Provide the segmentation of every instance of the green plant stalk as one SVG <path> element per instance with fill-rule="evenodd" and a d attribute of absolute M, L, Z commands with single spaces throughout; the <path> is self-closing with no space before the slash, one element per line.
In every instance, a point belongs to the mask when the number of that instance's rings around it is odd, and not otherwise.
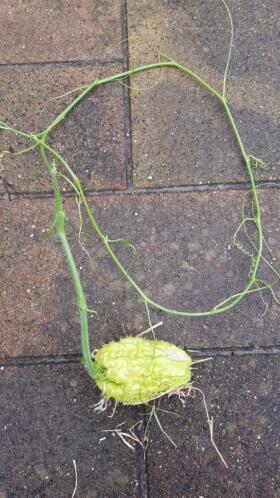
<path fill-rule="evenodd" d="M 178 316 L 197 317 L 208 316 L 222 313 L 232 308 L 242 300 L 248 293 L 254 285 L 262 254 L 263 246 L 263 240 L 261 218 L 259 202 L 253 173 L 250 161 L 250 157 L 246 152 L 236 124 L 228 105 L 226 98 L 195 73 L 189 69 L 173 61 L 167 61 L 146 65 L 128 70 L 100 80 L 95 80 L 86 87 L 52 122 L 45 130 L 37 135 L 23 133 L 11 128 L 11 130 L 28 137 L 40 144 L 41 155 L 44 148 L 62 164 L 71 177 L 76 188 L 88 217 L 91 225 L 97 234 L 113 261 L 124 276 L 135 289 L 145 303 L 164 312 Z M 107 236 L 103 233 L 96 220 L 89 206 L 78 177 L 76 176 L 67 162 L 56 150 L 46 143 L 49 134 L 67 115 L 92 89 L 104 84 L 110 83 L 147 70 L 157 69 L 164 67 L 168 67 L 175 68 L 185 73 L 212 95 L 216 97 L 221 104 L 229 120 L 243 159 L 251 185 L 251 190 L 256 213 L 255 218 L 255 222 L 258 233 L 258 246 L 256 259 L 253 270 L 248 281 L 242 290 L 206 311 L 182 311 L 164 306 L 156 302 L 147 296 L 123 266 L 111 246 Z"/>
<path fill-rule="evenodd" d="M 255 181 L 254 176 L 251 165 L 250 156 L 247 154 L 234 119 L 227 103 L 227 100 L 224 96 L 223 101 L 224 109 L 228 117 L 237 142 L 246 168 L 248 177 L 251 185 L 251 192 L 255 209 L 254 220 L 257 229 L 258 237 L 258 242 L 256 259 L 253 271 L 250 279 L 247 285 L 244 289 L 245 292 L 250 289 L 255 282 L 256 278 L 257 272 L 259 268 L 262 256 L 263 248 L 263 234 L 261 218 L 261 213 L 259 201 Z M 252 281 L 252 285 L 250 285 L 250 281 Z"/>
<path fill-rule="evenodd" d="M 116 266 L 133 287 L 143 300 L 145 305 L 149 305 L 164 312 L 178 316 L 195 317 L 211 316 L 225 312 L 237 305 L 247 294 L 261 290 L 252 288 L 256 282 L 256 278 L 263 252 L 263 238 L 260 207 L 253 173 L 250 160 L 250 156 L 246 151 L 225 96 L 225 81 L 223 87 L 223 94 L 219 93 L 211 86 L 192 71 L 172 60 L 168 60 L 131 69 L 103 79 L 95 80 L 85 87 L 82 91 L 50 124 L 45 130 L 37 135 L 17 130 L 4 123 L 0 122 L 0 128 L 8 130 L 32 140 L 39 149 L 43 161 L 50 174 L 55 196 L 56 223 L 59 236 L 71 271 L 73 282 L 75 287 L 80 314 L 82 348 L 84 363 L 89 374 L 92 378 L 96 378 L 99 373 L 96 366 L 91 357 L 88 329 L 88 309 L 82 286 L 72 253 L 64 229 L 64 216 L 62 206 L 61 195 L 57 176 L 58 174 L 54 163 L 50 164 L 46 155 L 48 153 L 63 166 L 71 178 L 71 182 L 82 203 L 90 223 Z M 147 70 L 159 69 L 165 67 L 174 68 L 186 74 L 220 102 L 228 118 L 246 168 L 251 187 L 251 191 L 255 212 L 254 220 L 258 235 L 258 243 L 254 265 L 248 281 L 241 291 L 227 298 L 210 309 L 203 311 L 182 311 L 167 307 L 156 302 L 146 295 L 122 264 L 112 248 L 109 240 L 99 226 L 90 208 L 79 179 L 61 154 L 46 142 L 49 135 L 55 127 L 59 125 L 78 103 L 88 95 L 90 91 L 99 86 L 119 80 Z M 268 288 L 264 285 L 263 289 Z"/>
<path fill-rule="evenodd" d="M 149 70 L 158 69 L 166 67 L 176 68 L 187 74 L 195 81 L 206 90 L 218 98 L 222 98 L 222 96 L 217 92 L 211 86 L 192 71 L 180 64 L 171 60 L 159 62 L 141 66 L 136 68 L 132 68 L 112 76 L 102 79 L 97 79 L 87 85 L 85 89 L 75 98 L 70 103 L 50 124 L 45 130 L 37 135 L 38 137 L 47 136 L 67 115 L 71 110 L 89 94 L 93 89 L 105 84 L 114 82 L 131 76 L 132 75 Z"/>
<path fill-rule="evenodd" d="M 239 303 L 252 287 L 254 285 L 262 254 L 263 246 L 263 237 L 259 202 L 253 173 L 250 161 L 250 157 L 246 152 L 236 124 L 224 95 L 219 93 L 211 86 L 192 71 L 178 63 L 170 60 L 166 62 L 160 62 L 131 69 L 121 73 L 99 80 L 95 80 L 59 114 L 51 124 L 40 134 L 45 140 L 52 129 L 60 123 L 73 108 L 76 104 L 82 100 L 92 89 L 104 84 L 110 83 L 143 71 L 165 67 L 175 68 L 185 73 L 212 95 L 216 97 L 221 104 L 229 120 L 244 162 L 250 182 L 253 200 L 256 211 L 255 222 L 258 234 L 258 247 L 255 265 L 249 280 L 241 292 L 218 304 L 209 310 L 196 312 L 189 312 L 177 310 L 161 305 L 148 297 L 142 290 L 126 270 L 118 258 L 110 245 L 107 238 L 98 225 L 88 204 L 80 183 L 77 177 L 73 173 L 66 161 L 60 161 L 71 175 L 80 194 L 83 205 L 92 226 L 105 247 L 108 253 L 118 268 L 146 303 L 153 307 L 170 314 L 193 317 L 198 316 L 206 316 L 221 313 L 227 311 Z M 54 149 L 49 151 L 54 153 Z"/>
<path fill-rule="evenodd" d="M 45 148 L 65 167 L 71 176 L 74 184 L 80 197 L 86 213 L 93 228 L 105 247 L 108 253 L 118 268 L 142 298 L 144 302 L 155 308 L 167 313 L 179 316 L 196 317 L 209 316 L 223 313 L 233 307 L 247 295 L 255 282 L 255 278 L 260 262 L 258 260 L 258 266 L 254 265 L 254 271 L 252 274 L 250 279 L 242 291 L 229 297 L 221 303 L 206 311 L 182 311 L 166 307 L 156 302 L 147 296 L 127 271 L 113 250 L 107 236 L 102 232 L 89 206 L 78 177 L 73 172 L 66 161 L 64 159 L 59 153 L 45 142 L 39 139 L 37 139 L 42 145 Z"/>
<path fill-rule="evenodd" d="M 93 379 L 97 379 L 100 372 L 98 365 L 92 361 L 88 329 L 88 309 L 86 300 L 83 289 L 76 266 L 69 243 L 68 242 L 65 232 L 65 215 L 64 213 L 60 190 L 57 178 L 57 171 L 54 161 L 50 164 L 46 156 L 43 145 L 40 145 L 41 156 L 50 174 L 55 197 L 56 228 L 71 272 L 72 278 L 75 288 L 79 308 L 81 331 L 81 339 L 84 365 L 89 375 Z"/>

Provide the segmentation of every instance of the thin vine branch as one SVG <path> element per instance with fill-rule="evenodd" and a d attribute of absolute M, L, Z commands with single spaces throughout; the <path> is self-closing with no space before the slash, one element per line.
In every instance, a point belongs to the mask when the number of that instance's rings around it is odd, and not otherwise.
<path fill-rule="evenodd" d="M 126 71 L 100 80 L 96 79 L 87 86 L 82 91 L 50 124 L 44 131 L 36 135 L 19 131 L 14 129 L 5 123 L 2 124 L 4 128 L 31 139 L 39 144 L 41 153 L 46 149 L 65 168 L 72 179 L 75 189 L 79 194 L 82 203 L 91 225 L 100 239 L 108 253 L 118 268 L 138 293 L 144 302 L 151 306 L 167 313 L 179 316 L 198 317 L 213 315 L 222 313 L 232 308 L 242 300 L 254 285 L 261 258 L 263 243 L 263 239 L 260 208 L 254 177 L 251 165 L 250 155 L 246 151 L 234 119 L 225 97 L 217 91 L 210 85 L 191 70 L 172 60 L 167 60 L 130 69 Z M 255 262 L 248 281 L 240 292 L 233 295 L 222 302 L 205 311 L 187 311 L 179 310 L 167 307 L 159 303 L 148 297 L 127 271 L 112 248 L 107 236 L 103 233 L 96 220 L 90 208 L 78 177 L 77 177 L 68 163 L 61 154 L 49 145 L 46 141 L 49 134 L 67 115 L 90 91 L 99 86 L 105 84 L 148 70 L 156 69 L 160 67 L 169 67 L 174 68 L 186 74 L 212 95 L 216 97 L 221 104 L 229 120 L 243 159 L 251 185 L 251 189 L 255 212 L 255 222 L 258 234 L 258 248 Z"/>
<path fill-rule="evenodd" d="M 225 69 L 224 73 L 222 94 L 225 99 L 226 93 L 226 82 L 228 74 L 229 64 L 230 62 L 233 45 L 234 35 L 234 29 L 232 16 L 229 8 L 225 0 L 222 0 L 222 2 L 226 8 L 230 23 L 230 42 L 227 60 Z"/>
<path fill-rule="evenodd" d="M 18 130 L 5 123 L 0 121 L 0 128 L 24 137 L 34 143 L 28 150 L 39 146 L 41 157 L 50 175 L 55 195 L 56 223 L 58 232 L 71 272 L 76 291 L 80 314 L 83 356 L 86 367 L 92 378 L 99 374 L 94 369 L 90 351 L 87 318 L 88 309 L 76 265 L 64 229 L 64 216 L 62 207 L 61 194 L 58 180 L 60 176 L 67 179 L 77 196 L 84 209 L 90 223 L 111 258 L 119 270 L 140 296 L 146 307 L 150 306 L 173 315 L 189 317 L 213 316 L 228 311 L 238 304 L 249 293 L 262 290 L 262 288 L 269 288 L 269 284 L 258 288 L 254 288 L 257 281 L 257 275 L 262 257 L 263 247 L 263 236 L 260 207 L 253 170 L 257 160 L 261 165 L 262 162 L 247 152 L 239 133 L 238 128 L 225 96 L 226 81 L 233 39 L 233 29 L 232 29 L 229 55 L 224 75 L 222 95 L 190 69 L 164 56 L 166 60 L 138 67 L 101 79 L 96 79 L 87 85 L 83 85 L 81 93 L 70 102 L 65 108 L 42 132 L 35 134 Z M 159 68 L 170 68 L 175 69 L 187 75 L 218 100 L 229 121 L 239 149 L 251 186 L 251 192 L 254 210 L 254 216 L 253 221 L 255 225 L 258 237 L 258 241 L 255 247 L 256 254 L 252 262 L 248 279 L 241 291 L 236 293 L 209 309 L 198 311 L 189 311 L 173 309 L 156 302 L 151 298 L 147 296 L 123 265 L 112 248 L 113 243 L 99 226 L 89 205 L 79 179 L 63 156 L 54 148 L 47 143 L 48 136 L 85 97 L 93 90 L 102 85 L 123 79 L 145 71 L 155 70 Z M 56 169 L 56 162 L 63 168 L 67 175 Z M 48 161 L 47 154 L 52 157 L 52 162 Z"/>
<path fill-rule="evenodd" d="M 83 354 L 83 361 L 86 369 L 91 378 L 96 379 L 100 372 L 97 364 L 92 361 L 88 330 L 88 309 L 86 300 L 79 276 L 68 240 L 65 233 L 65 215 L 64 213 L 60 190 L 57 177 L 58 175 L 55 163 L 54 161 L 50 164 L 45 153 L 43 146 L 40 146 L 41 157 L 50 174 L 55 197 L 56 227 L 71 273 L 76 292 L 80 315 L 82 348 Z"/>

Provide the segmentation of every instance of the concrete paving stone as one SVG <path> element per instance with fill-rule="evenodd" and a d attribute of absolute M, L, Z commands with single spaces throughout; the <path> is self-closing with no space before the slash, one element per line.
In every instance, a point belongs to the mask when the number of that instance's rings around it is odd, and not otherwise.
<path fill-rule="evenodd" d="M 2 0 L 1 5 L 0 28 L 0 63 L 5 64 L 36 62 L 103 59 L 108 60 L 122 57 L 121 4 L 120 0 L 81 0 L 73 2 L 66 0 L 29 0 L 25 1 L 11 0 Z"/>
<path fill-rule="evenodd" d="M 158 411 L 160 421 L 164 429 L 177 445 L 176 449 L 159 430 L 154 421 L 150 427 L 150 441 L 147 459 L 148 467 L 149 497 L 178 498 L 201 497 L 206 498 L 277 498 L 280 494 L 279 458 L 279 432 L 280 428 L 279 407 L 279 356 L 256 355 L 240 358 L 214 359 L 206 364 L 197 365 L 197 369 L 194 374 L 194 385 L 202 389 L 205 393 L 210 413 L 214 418 L 214 438 L 228 465 L 228 470 L 224 467 L 211 444 L 201 395 L 197 392 L 194 399 L 188 397 L 184 409 L 178 399 L 161 400 L 160 408 L 174 412 L 169 414 Z"/>
<path fill-rule="evenodd" d="M 94 91 L 72 111 L 53 133 L 50 141 L 65 157 L 88 189 L 121 189 L 126 187 L 125 134 L 123 88 L 117 83 L 101 87 Z M 121 71 L 121 65 L 111 65 L 103 66 L 95 64 L 76 66 L 34 66 L 11 68 L 2 67 L 0 71 L 1 79 L 1 119 L 18 129 L 38 133 L 46 128 L 50 123 L 78 93 L 54 99 L 70 91 L 99 77 L 107 76 Z M 18 156 L 11 154 L 2 158 L 1 175 L 3 182 L 0 191 L 20 192 L 51 191 L 50 181 L 37 151 Z M 0 149 L 14 151 L 24 149 L 31 143 L 10 133 L 1 131 L 0 136 Z M 66 189 L 72 188 L 67 184 Z"/>
<path fill-rule="evenodd" d="M 90 197 L 89 202 L 103 230 L 111 239 L 126 238 L 134 244 L 137 254 L 121 244 L 114 244 L 115 250 L 138 284 L 155 300 L 169 307 L 192 311 L 207 310 L 243 288 L 248 276 L 250 260 L 233 247 L 233 234 L 241 219 L 242 201 L 248 209 L 250 204 L 247 191 L 224 191 L 220 192 L 122 195 Z M 1 278 L 0 332 L 1 356 L 16 356 L 76 353 L 80 351 L 79 322 L 71 278 L 58 240 L 55 235 L 43 244 L 42 237 L 49 227 L 53 218 L 53 199 L 31 199 L 33 200 L 1 201 L 2 235 L 0 244 L 1 266 Z M 149 324 L 143 304 L 109 259 L 100 243 L 84 222 L 82 238 L 84 249 L 77 243 L 79 220 L 74 199 L 67 199 L 64 204 L 67 220 L 67 232 L 88 299 L 88 307 L 97 311 L 97 315 L 90 315 L 90 328 L 92 348 L 125 334 L 136 334 L 146 329 Z M 169 316 L 157 310 L 150 310 L 153 323 L 163 320 L 164 324 L 157 332 L 157 336 L 191 349 L 241 346 L 246 347 L 279 345 L 279 306 L 272 301 L 269 291 L 261 296 L 256 293 L 249 296 L 237 307 L 226 313 L 212 317 L 188 318 Z M 274 266 L 279 267 L 279 220 L 280 192 L 276 189 L 260 191 L 265 237 L 275 257 Z M 259 275 L 274 283 L 277 277 L 263 265 Z M 247 241 L 241 236 L 242 245 L 250 251 Z M 279 284 L 274 289 L 279 299 Z M 269 254 L 265 252 L 267 258 L 271 262 Z"/>
<path fill-rule="evenodd" d="M 133 177 L 135 186 L 142 187 L 234 182 L 246 182 L 246 176 L 240 158 L 240 154 L 226 117 L 217 101 L 187 77 L 172 69 L 165 69 L 160 72 L 146 72 L 133 77 L 131 83 L 132 115 Z M 264 160 L 269 167 L 266 171 L 256 171 L 257 180 L 279 180 L 279 132 L 280 100 L 279 86 L 280 72 L 278 61 L 279 45 L 278 1 L 273 0 L 266 5 L 261 0 L 237 1 L 228 1 L 233 17 L 235 29 L 235 39 L 227 86 L 227 94 L 242 137 L 248 152 Z M 130 65 L 135 66 L 155 61 L 159 50 L 196 72 L 216 89 L 222 91 L 223 74 L 226 62 L 230 35 L 229 22 L 224 5 L 220 0 L 210 2 L 198 1 L 128 0 L 128 24 Z"/>
<path fill-rule="evenodd" d="M 77 365 L 61 365 L 9 368 L 0 371 L 1 385 L 1 408 L 0 421 L 1 447 L 0 496 L 4 498 L 54 498 L 71 497 L 74 489 L 75 479 L 73 460 L 77 461 L 78 487 L 76 495 L 82 498 L 98 498 L 139 497 L 139 487 L 137 477 L 137 452 L 131 450 L 110 433 L 102 431 L 114 429 L 118 424 L 126 421 L 125 427 L 129 428 L 139 420 L 138 408 L 118 408 L 113 418 L 108 418 L 110 411 L 98 415 L 94 410 L 94 405 L 98 402 L 99 394 L 83 369 Z"/>

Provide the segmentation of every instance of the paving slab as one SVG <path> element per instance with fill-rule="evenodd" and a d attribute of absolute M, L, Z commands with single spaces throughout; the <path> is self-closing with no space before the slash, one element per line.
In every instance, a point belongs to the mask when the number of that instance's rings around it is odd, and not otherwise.
<path fill-rule="evenodd" d="M 98 88 L 94 91 L 72 111 L 54 132 L 50 142 L 64 155 L 87 189 L 122 189 L 126 187 L 126 172 L 125 143 L 126 133 L 124 121 L 124 103 L 123 88 L 117 83 Z M 62 65 L 46 66 L 4 67 L 0 68 L 1 82 L 0 112 L 2 120 L 21 130 L 36 133 L 42 132 L 78 93 L 74 93 L 61 97 L 68 92 L 99 77 L 122 71 L 121 65 L 93 65 L 68 66 Z M 1 163 L 1 184 L 0 191 L 18 192 L 51 191 L 50 181 L 37 151 L 18 156 L 14 154 L 3 157 Z M 31 145 L 30 142 L 17 138 L 12 133 L 0 132 L 0 150 L 19 151 Z M 69 183 L 64 187 L 70 189 Z"/>
<path fill-rule="evenodd" d="M 82 0 L 74 3 L 67 0 L 30 0 L 26 1 L 10 0 L 2 0 L 1 5 L 0 31 L 1 48 L 0 53 L 0 64 L 11 64 L 16 63 L 99 59 L 108 60 L 118 57 L 122 57 L 121 3 L 119 0 Z"/>
<path fill-rule="evenodd" d="M 139 496 L 139 485 L 137 475 L 137 451 L 131 450 L 110 433 L 102 431 L 114 429 L 121 422 L 126 422 L 128 428 L 139 420 L 138 408 L 119 408 L 113 419 L 108 417 L 109 413 L 97 414 L 94 410 L 94 404 L 98 402 L 99 394 L 82 368 L 77 365 L 61 365 L 9 368 L 0 371 L 1 385 L 1 412 L 0 416 L 1 448 L 0 496 L 4 498 L 51 498 L 72 496 L 75 482 L 73 460 L 77 461 L 78 487 L 76 495 L 82 498 L 105 498 L 130 497 L 135 498 Z"/>
<path fill-rule="evenodd" d="M 280 493 L 279 459 L 280 455 L 278 434 L 280 429 L 279 406 L 279 356 L 258 355 L 239 358 L 216 359 L 204 365 L 197 365 L 198 369 L 194 372 L 194 385 L 202 389 L 205 393 L 210 413 L 214 418 L 214 430 L 215 440 L 229 467 L 228 470 L 223 466 L 210 442 L 205 413 L 200 394 L 186 400 L 184 409 L 178 400 L 161 401 L 160 408 L 174 412 L 170 414 L 157 412 L 164 429 L 177 445 L 175 449 L 164 436 L 153 421 L 151 427 L 150 441 L 147 459 L 148 463 L 148 471 L 149 493 L 150 497 L 181 498 L 197 497 L 210 498 L 224 497 L 229 498 L 278 498 Z"/>
<path fill-rule="evenodd" d="M 149 407 L 118 407 L 113 419 L 93 411 L 100 395 L 80 364 L 80 325 L 71 277 L 57 236 L 45 237 L 54 217 L 50 183 L 36 152 L 16 158 L 13 152 L 26 144 L 1 131 L 0 148 L 12 153 L 0 163 L 0 218 L 2 226 L 0 244 L 0 380 L 1 384 L 0 403 L 0 498 L 48 498 L 72 496 L 75 482 L 73 459 L 77 465 L 79 498 L 190 498 L 280 498 L 279 453 L 279 319 L 280 309 L 269 293 L 254 293 L 229 313 L 207 318 L 178 318 L 150 309 L 152 322 L 164 321 L 156 336 L 196 351 L 198 357 L 213 353 L 213 360 L 194 366 L 193 375 L 194 385 L 204 390 L 214 425 L 215 439 L 229 465 L 229 471 L 222 466 L 211 444 L 201 394 L 188 398 L 184 407 L 174 398 L 161 400 L 158 414 L 164 430 L 177 443 L 175 449 L 152 419 L 149 434 L 150 441 L 146 462 L 140 446 L 131 451 L 111 431 L 123 421 L 127 428 L 148 417 Z M 89 202 L 101 226 L 111 239 L 127 238 L 136 251 L 127 243 L 111 243 L 124 264 L 148 295 L 172 309 L 206 310 L 244 287 L 251 262 L 233 247 L 233 234 L 242 218 L 242 203 L 250 215 L 251 201 L 247 190 L 226 190 L 224 185 L 207 191 L 180 192 L 172 186 L 247 182 L 232 132 L 217 102 L 188 79 L 172 70 L 139 75 L 131 80 L 131 130 L 128 122 L 127 90 L 119 84 L 100 88 L 81 103 L 49 139 L 67 157 L 87 191 L 99 191 L 98 195 L 89 194 Z M 93 79 L 122 71 L 127 19 L 130 66 L 155 61 L 159 49 L 198 72 L 216 88 L 221 89 L 229 39 L 229 23 L 223 1 L 127 0 L 34 1 L 3 0 L 0 22 L 0 117 L 17 127 L 38 132 L 61 111 L 74 95 L 66 92 Z M 268 162 L 268 170 L 255 172 L 258 181 L 279 181 L 279 42 L 278 2 L 228 0 L 235 24 L 235 42 L 226 92 L 248 151 Z M 89 324 L 92 349 L 126 334 L 136 335 L 148 327 L 148 318 L 142 302 L 114 266 L 85 220 L 81 228 L 75 199 L 65 195 L 64 204 L 69 238 L 90 308 Z M 267 260 L 279 269 L 279 190 L 272 188 L 260 192 Z M 276 276 L 263 263 L 260 276 L 273 282 Z M 171 192 L 137 190 L 148 187 L 169 187 Z M 243 233 L 241 241 L 247 251 L 253 250 Z M 279 285 L 275 287 L 275 297 L 280 299 Z M 260 349 L 268 354 L 252 354 Z"/>
<path fill-rule="evenodd" d="M 133 177 L 135 186 L 143 187 L 235 182 L 247 181 L 240 159 L 240 155 L 229 125 L 221 107 L 214 98 L 208 95 L 186 76 L 170 69 L 146 73 L 133 77 L 131 84 L 132 117 Z M 259 0 L 251 0 L 245 3 L 239 0 L 228 2 L 233 18 L 235 29 L 235 39 L 227 86 L 227 95 L 246 147 L 250 153 L 263 159 L 269 166 L 268 170 L 255 172 L 259 180 L 279 180 L 279 132 L 280 100 L 279 87 L 280 71 L 278 62 L 279 44 L 278 1 L 271 1 L 268 6 Z M 159 51 L 192 69 L 218 90 L 222 91 L 223 74 L 227 57 L 230 34 L 229 23 L 223 3 L 219 0 L 207 2 L 148 0 L 139 3 L 135 0 L 128 0 L 128 24 L 130 65 L 134 66 L 155 61 Z"/>
<path fill-rule="evenodd" d="M 94 196 L 89 199 L 97 220 L 110 239 L 126 238 L 134 244 L 137 253 L 121 244 L 113 245 L 124 265 L 128 268 L 138 284 L 155 300 L 169 307 L 184 310 L 207 310 L 243 288 L 248 277 L 250 262 L 248 258 L 233 247 L 233 234 L 242 217 L 242 202 L 250 209 L 249 192 L 243 191 L 208 192 Z M 27 199 L 21 200 L 1 201 L 2 232 L 1 243 L 1 323 L 0 339 L 2 356 L 21 356 L 72 353 L 80 352 L 79 321 L 71 278 L 56 235 L 44 242 L 42 238 L 47 231 L 53 218 L 53 199 Z M 148 321 L 144 306 L 107 256 L 104 249 L 85 223 L 82 238 L 84 249 L 78 244 L 79 220 L 74 199 L 66 199 L 64 207 L 67 218 L 67 230 L 88 299 L 88 306 L 98 312 L 90 317 L 90 328 L 93 347 L 124 334 L 136 334 L 148 327 Z M 164 324 L 156 335 L 188 348 L 251 347 L 279 345 L 279 307 L 267 292 L 260 296 L 256 293 L 249 296 L 236 308 L 224 314 L 212 317 L 186 318 L 170 316 L 151 309 L 153 323 L 163 320 Z M 266 252 L 267 259 L 277 266 L 279 257 L 279 220 L 280 192 L 276 189 L 260 191 L 265 237 L 277 261 L 272 261 Z M 276 277 L 263 266 L 259 274 L 273 283 Z M 242 236 L 241 241 L 245 248 L 251 249 Z M 275 286 L 275 293 L 279 298 L 279 286 Z"/>

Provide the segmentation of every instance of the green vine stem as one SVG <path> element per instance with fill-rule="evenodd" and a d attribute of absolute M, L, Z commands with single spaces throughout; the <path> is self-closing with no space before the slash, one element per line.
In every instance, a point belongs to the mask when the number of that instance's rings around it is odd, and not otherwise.
<path fill-rule="evenodd" d="M 114 263 L 127 280 L 131 284 L 142 299 L 144 304 L 173 315 L 189 317 L 199 317 L 216 315 L 227 311 L 234 307 L 248 294 L 257 290 L 253 288 L 256 283 L 257 275 L 263 253 L 263 237 L 260 206 L 251 161 L 251 155 L 247 153 L 225 95 L 225 81 L 223 87 L 223 94 L 217 91 L 194 72 L 182 65 L 164 56 L 167 60 L 130 69 L 103 79 L 96 79 L 89 84 L 82 87 L 82 91 L 48 126 L 45 130 L 36 135 L 32 133 L 17 130 L 6 123 L 0 121 L 0 128 L 28 138 L 39 148 L 42 159 L 50 174 L 55 196 L 56 224 L 58 232 L 71 272 L 76 291 L 80 311 L 83 357 L 89 374 L 94 377 L 98 374 L 92 366 L 89 343 L 87 316 L 88 311 L 83 290 L 78 273 L 64 229 L 64 218 L 60 190 L 58 182 L 58 175 L 54 161 L 59 162 L 69 176 L 69 181 L 73 186 L 83 206 L 92 227 L 95 231 Z M 61 154 L 47 143 L 48 136 L 66 117 L 81 100 L 85 98 L 92 90 L 102 85 L 130 77 L 138 73 L 160 68 L 172 68 L 186 74 L 218 100 L 228 118 L 244 163 L 250 183 L 254 209 L 254 221 L 258 236 L 258 242 L 255 256 L 248 280 L 241 291 L 227 298 L 212 308 L 202 311 L 187 311 L 170 308 L 159 303 L 147 296 L 123 265 L 112 248 L 109 237 L 102 230 L 97 222 L 93 213 L 90 208 L 80 181 L 68 163 Z M 51 164 L 45 154 L 51 155 L 52 159 Z"/>
<path fill-rule="evenodd" d="M 57 175 L 58 175 L 56 166 L 54 161 L 50 164 L 46 156 L 43 146 L 41 144 L 40 149 L 42 158 L 50 174 L 55 197 L 56 227 L 71 273 L 76 292 L 79 309 L 81 330 L 81 337 L 83 356 L 83 362 L 88 373 L 91 378 L 96 379 L 100 373 L 98 365 L 92 361 L 88 329 L 88 309 L 86 300 L 77 269 L 70 246 L 65 233 L 65 217 Z"/>

